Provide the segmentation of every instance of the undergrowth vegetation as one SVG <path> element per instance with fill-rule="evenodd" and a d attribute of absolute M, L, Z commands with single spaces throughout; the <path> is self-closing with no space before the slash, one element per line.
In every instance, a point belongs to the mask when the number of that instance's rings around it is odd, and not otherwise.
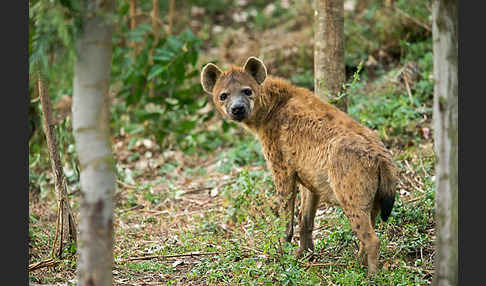
<path fill-rule="evenodd" d="M 314 230 L 315 252 L 302 259 L 293 256 L 298 246 L 298 234 L 290 244 L 278 242 L 285 225 L 273 214 L 272 206 L 279 202 L 258 141 L 245 131 L 217 115 L 199 83 L 200 68 L 207 62 L 230 64 L 232 57 L 263 54 L 271 74 L 284 76 L 295 84 L 313 89 L 313 47 L 307 29 L 312 27 L 312 1 L 178 1 L 174 11 L 171 34 L 162 29 L 158 38 L 154 37 L 149 15 L 152 1 L 137 1 L 139 14 L 137 28 L 129 29 L 129 1 L 117 1 L 113 53 L 112 82 L 110 88 L 112 145 L 116 161 L 117 183 L 114 223 L 114 285 L 156 284 L 161 285 L 425 285 L 431 283 L 434 266 L 435 223 L 434 218 L 434 172 L 435 158 L 432 146 L 432 43 L 430 27 L 430 1 L 344 1 L 355 4 L 345 14 L 347 87 L 343 95 L 350 98 L 348 113 L 358 121 L 376 131 L 391 151 L 401 171 L 396 201 L 389 220 L 385 223 L 378 218 L 376 228 L 381 241 L 380 258 L 381 270 L 374 279 L 367 278 L 366 268 L 357 262 L 358 241 L 340 208 L 319 207 Z M 30 14 L 32 62 L 43 61 L 57 122 L 56 132 L 72 207 L 77 215 L 80 203 L 79 174 L 70 115 L 74 56 L 70 46 L 76 27 L 65 1 L 32 1 Z M 29 142 L 29 263 L 34 263 L 50 257 L 50 247 L 55 234 L 56 199 L 48 154 L 40 121 L 40 106 L 32 79 L 30 85 L 31 97 L 29 117 L 33 132 Z M 29 272 L 30 280 L 39 283 L 75 282 L 76 249 L 74 245 L 66 249 L 57 266 Z M 163 27 L 168 25 L 169 1 L 158 1 Z M 250 39 L 241 41 L 238 48 L 228 44 L 228 36 L 237 39 L 244 34 L 251 35 Z M 253 50 L 252 43 L 267 39 L 266 50 Z M 295 46 L 291 49 L 281 48 L 288 43 Z"/>

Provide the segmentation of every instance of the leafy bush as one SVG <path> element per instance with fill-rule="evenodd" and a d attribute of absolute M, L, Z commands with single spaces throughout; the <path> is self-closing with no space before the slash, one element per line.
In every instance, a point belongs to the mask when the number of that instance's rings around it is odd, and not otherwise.
<path fill-rule="evenodd" d="M 153 50 L 152 64 L 150 60 L 150 54 L 155 40 L 151 31 L 151 26 L 142 24 L 130 32 L 127 40 L 141 43 L 141 50 L 134 58 L 127 56 L 130 52 L 130 47 L 119 47 L 114 49 L 114 63 L 120 63 L 113 66 L 113 80 L 123 83 L 118 95 L 123 101 L 118 109 L 125 109 L 131 124 L 138 125 L 143 124 L 145 131 L 150 134 L 154 134 L 160 144 L 167 144 L 170 135 L 174 135 L 173 141 L 178 142 L 183 149 L 191 148 L 195 143 L 186 139 L 197 125 L 209 119 L 212 114 L 204 116 L 198 115 L 197 111 L 206 105 L 207 101 L 205 97 L 199 98 L 202 90 L 198 81 L 193 79 L 198 77 L 199 71 L 195 66 L 197 62 L 200 40 L 188 29 L 178 35 L 168 36 L 159 40 Z M 149 95 L 150 84 L 153 84 L 153 96 Z M 121 122 L 115 119 L 115 124 Z"/>
<path fill-rule="evenodd" d="M 422 125 L 428 120 L 432 118 L 433 81 L 430 76 L 432 72 L 432 65 L 433 61 L 430 40 L 414 43 L 402 42 L 408 49 L 402 60 L 402 65 L 413 60 L 417 60 L 418 70 L 417 81 L 410 83 L 411 87 L 412 103 L 405 87 L 398 87 L 397 85 L 386 78 L 379 83 L 382 87 L 365 95 L 355 87 L 356 75 L 350 87 L 350 103 L 348 112 L 351 116 L 370 128 L 378 130 L 379 134 L 383 139 L 387 140 L 393 137 L 399 138 L 402 143 L 406 143 L 412 140 L 419 140 L 421 136 L 417 137 L 417 127 Z M 398 71 L 392 70 L 388 75 L 394 75 Z"/>
<path fill-rule="evenodd" d="M 246 138 L 228 151 L 228 152 L 219 154 L 221 159 L 221 163 L 219 167 L 219 171 L 225 173 L 229 173 L 235 166 L 244 167 L 250 165 L 265 165 L 265 159 L 262 152 L 260 143 L 257 139 L 250 135 L 249 134 Z"/>
<path fill-rule="evenodd" d="M 347 66 L 355 66 L 359 61 L 364 60 L 370 55 L 376 56 L 379 51 L 384 51 L 392 56 L 402 56 L 406 50 L 400 48 L 400 42 L 404 40 L 412 43 L 422 41 L 430 36 L 432 33 L 421 25 L 430 25 L 431 5 L 431 0 L 398 0 L 390 5 L 385 3 L 385 1 L 370 1 L 359 10 L 345 14 L 344 28 L 345 40 L 345 62 Z"/>

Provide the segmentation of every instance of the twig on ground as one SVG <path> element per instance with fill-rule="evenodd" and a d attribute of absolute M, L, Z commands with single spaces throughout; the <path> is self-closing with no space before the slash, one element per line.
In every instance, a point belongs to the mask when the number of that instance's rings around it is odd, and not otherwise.
<path fill-rule="evenodd" d="M 324 277 L 325 279 L 330 285 L 334 286 L 337 284 L 335 284 L 326 276 Z"/>
<path fill-rule="evenodd" d="M 233 183 L 237 181 L 234 179 L 229 179 L 231 180 L 226 181 L 219 185 L 215 187 L 198 187 L 192 188 L 182 194 L 181 196 L 197 193 L 201 191 L 210 190 L 216 188 L 220 188 Z"/>
<path fill-rule="evenodd" d="M 329 225 L 325 224 L 322 225 L 318 227 L 313 229 L 313 231 L 321 230 L 329 227 Z M 332 216 L 332 218 L 335 218 L 335 216 Z"/>
<path fill-rule="evenodd" d="M 413 175 L 415 173 L 410 165 L 407 160 L 404 160 L 408 172 L 412 174 L 412 179 L 405 175 L 403 176 L 412 186 L 412 187 L 416 189 L 422 193 L 426 193 L 425 192 L 421 187 L 423 187 L 423 183 L 415 178 Z M 419 185 L 421 186 L 418 186 Z"/>
<path fill-rule="evenodd" d="M 121 213 L 133 210 L 143 209 L 146 206 L 142 205 L 136 205 L 136 206 L 129 208 L 125 209 L 121 209 L 119 212 Z"/>
<path fill-rule="evenodd" d="M 411 107 L 412 105 L 413 107 L 413 101 L 412 97 L 411 90 L 409 83 L 406 76 L 403 77 L 403 78 L 405 82 L 407 92 L 409 97 Z"/>
<path fill-rule="evenodd" d="M 68 193 L 68 196 L 71 196 L 80 192 L 80 188 L 78 188 Z"/>
<path fill-rule="evenodd" d="M 406 165 L 409 172 L 413 174 L 414 173 L 413 169 L 410 165 L 407 160 L 404 160 L 405 164 Z"/>
<path fill-rule="evenodd" d="M 117 263 L 140 260 L 148 260 L 157 258 L 162 259 L 172 258 L 179 257 L 185 257 L 204 256 L 208 256 L 222 254 L 219 252 L 206 252 L 200 253 L 196 252 L 194 253 L 177 254 L 173 255 L 160 255 L 150 256 L 134 257 L 117 261 L 116 263 Z"/>
<path fill-rule="evenodd" d="M 404 203 L 411 203 L 417 201 L 426 197 L 426 194 L 420 196 L 404 201 L 402 202 Z"/>
<path fill-rule="evenodd" d="M 406 265 L 404 265 L 405 268 L 417 271 L 421 271 L 426 272 L 430 274 L 434 274 L 434 270 L 431 269 L 431 270 L 423 268 L 417 267 Z"/>
<path fill-rule="evenodd" d="M 210 190 L 214 188 L 212 187 L 202 187 L 200 188 L 195 188 L 191 190 L 189 190 L 183 193 L 182 196 L 186 195 L 191 194 L 197 193 L 201 191 Z"/>
<path fill-rule="evenodd" d="M 223 183 L 218 186 L 220 188 L 225 186 L 228 185 L 232 184 L 236 182 L 236 179 L 231 179 Z"/>
<path fill-rule="evenodd" d="M 264 252 L 264 251 L 256 249 L 246 246 L 241 246 L 241 248 L 245 249 L 252 252 L 259 253 L 260 255 L 262 254 L 266 256 L 267 256 Z"/>
<path fill-rule="evenodd" d="M 308 267 L 317 266 L 347 266 L 347 264 L 341 263 L 332 262 L 328 262 L 326 263 L 310 263 L 309 262 Z"/>
<path fill-rule="evenodd" d="M 132 185 L 125 183 L 120 180 L 117 179 L 117 183 L 126 188 L 133 189 L 137 189 L 137 186 Z"/>
<path fill-rule="evenodd" d="M 129 285 L 133 285 L 133 283 L 125 282 L 121 280 L 114 279 L 115 282 L 120 284 Z"/>
<path fill-rule="evenodd" d="M 200 201 L 192 199 L 186 198 L 180 198 L 183 200 L 196 204 L 200 206 L 204 206 L 208 204 L 210 201 L 211 200 L 204 201 Z"/>
<path fill-rule="evenodd" d="M 32 271 L 47 267 L 51 267 L 56 265 L 61 261 L 59 260 L 55 260 L 51 258 L 52 259 L 49 259 L 34 263 L 29 265 L 28 268 L 29 271 Z"/>
<path fill-rule="evenodd" d="M 152 213 L 148 216 L 150 217 L 157 216 L 157 215 L 166 214 L 170 215 L 171 214 L 170 211 L 166 210 L 159 211 L 151 210 L 140 210 L 143 212 L 147 212 Z M 188 216 L 201 213 L 201 210 L 196 210 L 198 211 L 187 212 L 179 213 L 169 216 L 172 218 L 183 216 Z"/>

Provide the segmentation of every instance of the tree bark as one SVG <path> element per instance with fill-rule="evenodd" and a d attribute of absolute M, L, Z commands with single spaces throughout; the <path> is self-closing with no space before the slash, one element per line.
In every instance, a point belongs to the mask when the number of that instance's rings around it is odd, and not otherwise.
<path fill-rule="evenodd" d="M 109 19 L 109 14 L 114 11 L 114 0 L 89 0 L 83 5 L 82 19 L 83 29 L 78 35 L 76 44 L 77 54 L 74 70 L 73 106 L 72 107 L 74 136 L 80 164 L 80 179 L 82 199 L 80 210 L 80 227 L 78 273 L 78 285 L 112 285 L 113 245 L 113 197 L 115 189 L 115 182 L 114 161 L 111 148 L 109 118 L 109 100 L 108 96 L 112 55 L 112 39 L 113 25 Z"/>
<path fill-rule="evenodd" d="M 57 201 L 58 205 L 57 216 L 56 235 L 53 242 L 52 249 L 52 257 L 61 257 L 64 245 L 68 244 L 71 241 L 76 243 L 77 234 L 75 221 L 68 198 L 67 194 L 65 176 L 64 178 L 63 169 L 59 153 L 59 148 L 55 131 L 55 126 L 51 110 L 51 104 L 47 89 L 39 72 L 38 77 L 38 91 L 41 103 L 44 132 L 46 136 L 46 140 L 51 161 L 51 166 L 54 179 L 54 183 L 57 196 Z"/>
<path fill-rule="evenodd" d="M 345 81 L 344 48 L 344 5 L 343 0 L 315 0 L 315 29 L 314 58 L 315 80 L 315 93 L 325 101 L 334 102 L 336 98 L 343 90 L 343 85 Z M 346 95 L 335 102 L 335 105 L 345 112 L 347 111 L 348 99 Z"/>
<path fill-rule="evenodd" d="M 457 1 L 447 0 L 434 0 L 433 7 L 433 42 L 434 64 L 434 101 L 433 110 L 435 151 L 438 160 L 436 168 L 436 191 L 435 200 L 437 232 L 434 285 L 458 285 L 458 74 Z"/>

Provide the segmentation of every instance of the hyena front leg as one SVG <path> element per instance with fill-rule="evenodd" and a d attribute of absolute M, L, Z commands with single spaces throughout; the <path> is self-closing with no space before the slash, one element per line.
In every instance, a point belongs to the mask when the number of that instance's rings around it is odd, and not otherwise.
<path fill-rule="evenodd" d="M 319 194 L 316 192 L 312 192 L 306 188 L 302 188 L 301 197 L 302 195 L 301 213 L 299 225 L 300 229 L 300 246 L 296 253 L 296 256 L 299 257 L 306 251 L 310 250 L 313 251 L 314 247 L 312 236 L 314 225 L 314 220 L 319 201 Z"/>
<path fill-rule="evenodd" d="M 274 166 L 272 167 L 274 181 L 278 196 L 278 198 L 282 200 L 282 203 L 279 208 L 278 214 L 280 218 L 287 222 L 286 226 L 285 239 L 288 243 L 292 240 L 293 234 L 294 213 L 295 205 L 296 193 L 297 195 L 296 177 L 294 172 L 289 172 L 288 169 L 282 166 Z"/>

